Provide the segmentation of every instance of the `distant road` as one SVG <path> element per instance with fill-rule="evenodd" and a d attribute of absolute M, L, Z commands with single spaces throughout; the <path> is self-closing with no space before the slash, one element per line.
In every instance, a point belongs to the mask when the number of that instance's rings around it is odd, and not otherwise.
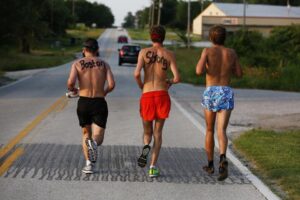
<path fill-rule="evenodd" d="M 81 148 L 81 133 L 76 114 L 76 99 L 67 99 L 63 96 L 66 91 L 66 82 L 70 68 L 70 63 L 38 73 L 13 85 L 0 89 L 0 148 L 0 200 L 17 200 L 24 199 L 28 200 L 55 199 L 73 200 L 78 199 L 106 199 L 129 199 L 158 200 L 169 199 L 244 200 L 262 200 L 266 198 L 261 192 L 264 185 L 252 185 L 253 177 L 245 170 L 244 166 L 234 166 L 240 162 L 230 158 L 230 177 L 224 182 L 217 182 L 217 173 L 210 177 L 202 171 L 202 166 L 207 164 L 204 147 L 204 121 L 200 104 L 200 97 L 204 88 L 183 84 L 176 85 L 170 90 L 173 100 L 171 113 L 164 130 L 162 151 L 158 163 L 161 170 L 162 176 L 156 179 L 152 179 L 147 176 L 147 169 L 142 169 L 137 166 L 136 160 L 141 151 L 142 141 L 142 131 L 141 120 L 139 116 L 139 99 L 141 92 L 134 82 L 133 75 L 134 65 L 126 65 L 118 66 L 118 51 L 117 36 L 125 33 L 114 29 L 107 29 L 99 39 L 101 49 L 100 54 L 111 65 L 116 81 L 116 90 L 107 97 L 109 109 L 109 116 L 104 144 L 99 150 L 99 160 L 96 165 L 97 173 L 90 176 L 84 174 L 80 171 L 84 165 L 84 160 Z M 242 103 L 245 99 L 258 98 L 250 95 L 248 90 L 237 90 L 238 100 Z M 300 100 L 300 95 L 292 92 L 289 97 Z M 215 162 L 219 160 L 216 153 Z M 253 94 L 261 94 L 258 90 Z"/>

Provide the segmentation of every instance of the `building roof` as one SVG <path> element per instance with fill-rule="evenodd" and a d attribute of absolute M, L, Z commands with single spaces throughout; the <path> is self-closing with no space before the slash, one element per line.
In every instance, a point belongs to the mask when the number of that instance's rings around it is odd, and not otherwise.
<path fill-rule="evenodd" d="M 300 7 L 284 6 L 267 5 L 257 4 L 246 4 L 246 16 L 255 17 L 270 17 L 291 18 L 300 18 Z M 214 3 L 216 6 L 228 16 L 243 16 L 243 10 L 244 4 L 232 3 Z"/>

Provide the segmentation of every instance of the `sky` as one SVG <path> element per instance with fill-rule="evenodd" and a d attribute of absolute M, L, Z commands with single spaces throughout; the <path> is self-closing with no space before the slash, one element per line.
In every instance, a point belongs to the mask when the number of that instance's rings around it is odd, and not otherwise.
<path fill-rule="evenodd" d="M 110 8 L 115 18 L 115 22 L 114 25 L 119 26 L 124 22 L 124 19 L 128 12 L 133 12 L 131 13 L 135 14 L 135 12 L 144 8 L 150 5 L 150 0 L 87 0 L 90 2 L 96 2 L 101 3 L 105 5 Z"/>

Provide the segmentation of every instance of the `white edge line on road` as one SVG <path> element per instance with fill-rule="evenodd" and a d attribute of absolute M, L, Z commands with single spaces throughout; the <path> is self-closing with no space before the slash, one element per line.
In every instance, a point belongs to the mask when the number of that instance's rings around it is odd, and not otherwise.
<path fill-rule="evenodd" d="M 29 75 L 27 76 L 26 76 L 22 78 L 12 82 L 6 85 L 1 86 L 0 89 L 1 90 L 14 85 L 24 81 L 31 78 L 32 76 L 33 75 Z"/>
<path fill-rule="evenodd" d="M 280 198 L 275 194 L 257 177 L 246 167 L 239 161 L 237 157 L 233 154 L 229 148 L 227 150 L 227 156 L 231 161 L 240 171 L 247 179 L 251 181 L 258 191 L 259 191 L 269 200 L 280 200 Z M 172 101 L 178 109 L 197 127 L 204 135 L 205 133 L 205 127 L 202 126 L 200 122 L 199 122 L 189 113 L 188 113 L 174 97 L 170 97 Z M 217 148 L 219 148 L 217 142 L 216 144 Z"/>

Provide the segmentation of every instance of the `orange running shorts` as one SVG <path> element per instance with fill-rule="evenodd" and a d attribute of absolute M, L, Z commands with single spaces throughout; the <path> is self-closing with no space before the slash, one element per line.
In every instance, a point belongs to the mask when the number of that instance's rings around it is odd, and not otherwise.
<path fill-rule="evenodd" d="M 168 118 L 171 107 L 171 104 L 170 97 L 167 91 L 153 91 L 151 92 L 147 92 L 142 94 L 140 101 L 140 114 L 143 120 L 147 121 L 151 121 L 157 119 L 164 119 Z"/>

